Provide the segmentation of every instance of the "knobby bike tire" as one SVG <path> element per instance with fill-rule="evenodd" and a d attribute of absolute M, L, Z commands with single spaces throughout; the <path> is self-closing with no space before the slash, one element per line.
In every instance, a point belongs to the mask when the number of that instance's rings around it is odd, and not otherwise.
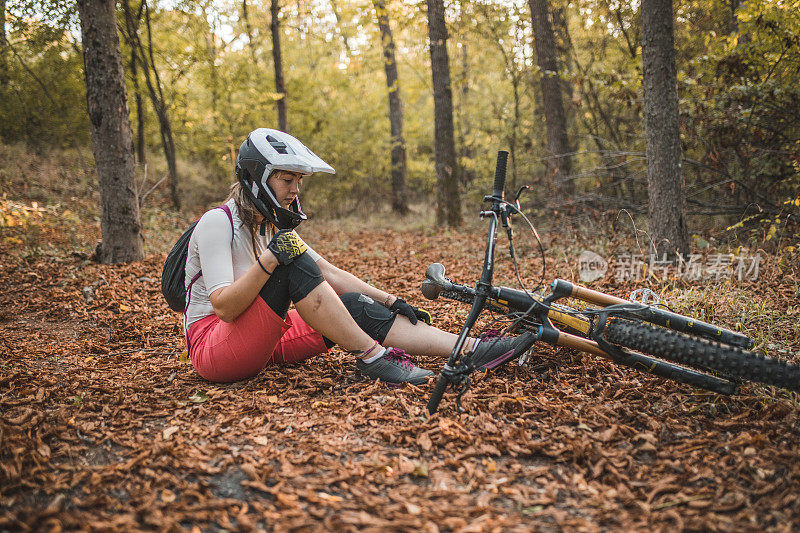
<path fill-rule="evenodd" d="M 607 341 L 670 361 L 692 367 L 717 371 L 727 376 L 742 380 L 762 383 L 800 392 L 800 366 L 765 357 L 760 354 L 744 350 L 740 348 L 695 337 L 648 323 L 621 319 L 612 319 L 605 328 L 605 337 Z"/>

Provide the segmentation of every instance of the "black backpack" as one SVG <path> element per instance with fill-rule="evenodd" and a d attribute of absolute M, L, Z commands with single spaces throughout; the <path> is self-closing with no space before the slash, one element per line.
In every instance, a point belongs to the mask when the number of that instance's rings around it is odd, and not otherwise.
<path fill-rule="evenodd" d="M 198 221 L 194 221 L 176 242 L 165 261 L 161 281 L 161 289 L 165 299 L 170 308 L 175 311 L 183 312 L 188 305 L 192 286 L 202 274 L 201 270 L 193 277 L 188 286 L 188 297 L 185 285 L 185 271 L 189 241 Z M 229 218 L 233 233 L 233 221 L 230 209 L 226 204 L 213 209 L 222 209 Z"/>

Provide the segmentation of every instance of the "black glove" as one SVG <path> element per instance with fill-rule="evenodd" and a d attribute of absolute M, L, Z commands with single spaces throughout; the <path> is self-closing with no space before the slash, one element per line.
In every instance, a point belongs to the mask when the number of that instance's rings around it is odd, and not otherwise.
<path fill-rule="evenodd" d="M 306 251 L 308 248 L 304 241 L 298 236 L 294 230 L 280 230 L 274 236 L 269 243 L 268 248 L 275 256 L 281 265 L 286 265 L 290 263 L 297 257 Z"/>
<path fill-rule="evenodd" d="M 414 326 L 417 322 L 419 318 L 429 325 L 431 324 L 431 317 L 430 313 L 423 309 L 411 305 L 401 298 L 397 298 L 394 303 L 390 306 L 389 310 L 395 313 L 405 315 Z"/>

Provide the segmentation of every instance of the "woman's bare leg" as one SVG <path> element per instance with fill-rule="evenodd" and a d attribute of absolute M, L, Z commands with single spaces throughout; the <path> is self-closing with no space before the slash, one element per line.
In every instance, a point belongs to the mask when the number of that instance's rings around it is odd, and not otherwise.
<path fill-rule="evenodd" d="M 413 355 L 449 356 L 457 339 L 457 335 L 432 327 L 420 320 L 413 326 L 405 316 L 398 315 L 386 337 L 383 345 L 399 348 Z M 472 346 L 474 339 L 469 338 L 465 346 L 465 350 Z"/>
<path fill-rule="evenodd" d="M 310 326 L 348 351 L 364 351 L 373 346 L 375 341 L 360 328 L 332 288 L 327 282 L 323 282 L 309 293 L 305 298 L 295 303 L 295 307 L 300 315 Z M 430 326 L 420 320 L 413 326 L 405 316 L 398 315 L 387 335 L 383 345 L 399 348 L 413 355 L 449 356 L 457 339 L 457 335 Z M 464 349 L 469 349 L 475 341 L 469 337 Z"/>
<path fill-rule="evenodd" d="M 347 351 L 365 351 L 374 345 L 375 341 L 371 338 L 359 327 L 333 289 L 327 282 L 323 282 L 312 290 L 306 297 L 295 303 L 295 308 L 306 323 L 321 334 L 335 342 Z"/>

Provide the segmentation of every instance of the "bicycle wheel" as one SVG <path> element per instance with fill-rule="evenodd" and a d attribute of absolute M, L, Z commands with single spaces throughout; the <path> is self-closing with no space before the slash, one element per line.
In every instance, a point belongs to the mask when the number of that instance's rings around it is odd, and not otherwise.
<path fill-rule="evenodd" d="M 773 359 L 735 347 L 695 337 L 648 323 L 622 319 L 611 319 L 605 329 L 605 337 L 608 342 L 691 367 L 712 370 L 737 379 L 772 385 L 794 391 L 800 391 L 800 366 Z"/>

